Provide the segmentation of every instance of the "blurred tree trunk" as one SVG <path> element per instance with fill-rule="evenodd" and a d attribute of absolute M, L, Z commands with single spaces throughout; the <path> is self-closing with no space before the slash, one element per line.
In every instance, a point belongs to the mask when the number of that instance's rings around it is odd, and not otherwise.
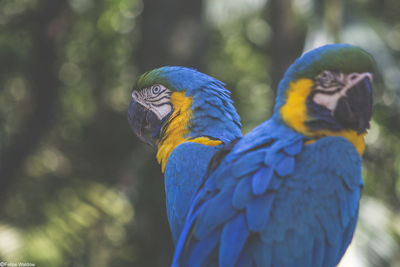
<path fill-rule="evenodd" d="M 141 72 L 165 65 L 182 65 L 192 67 L 200 68 L 203 62 L 204 55 L 207 48 L 206 46 L 207 40 L 204 27 L 202 9 L 203 11 L 203 0 L 194 0 L 190 1 L 184 0 L 173 0 L 169 1 L 157 0 L 145 0 L 141 24 L 141 43 L 137 55 L 138 64 Z"/>
<path fill-rule="evenodd" d="M 287 69 L 293 62 L 302 53 L 306 36 L 306 24 L 293 9 L 292 2 L 291 0 L 270 0 L 266 9 L 267 17 L 269 20 L 272 31 L 272 37 L 269 51 L 271 56 L 271 69 L 272 87 L 276 91 L 279 82 L 282 78 Z"/>
<path fill-rule="evenodd" d="M 184 0 L 145 0 L 141 23 L 141 42 L 134 56 L 137 61 L 137 65 L 141 73 L 159 67 L 167 65 L 181 65 L 201 69 L 205 53 L 207 49 L 207 41 L 203 19 L 203 1 L 199 0 L 188 1 Z M 145 175 L 141 178 L 137 192 L 147 192 L 139 194 L 135 204 L 136 218 L 136 229 L 134 236 L 135 243 L 139 244 L 137 253 L 143 255 L 140 262 L 134 262 L 139 266 L 165 266 L 172 261 L 173 245 L 166 214 L 163 176 L 158 165 L 155 161 L 155 154 L 152 159 L 148 161 Z"/>
<path fill-rule="evenodd" d="M 314 28 L 322 28 L 324 32 L 331 41 L 336 43 L 340 42 L 340 33 L 342 28 L 343 18 L 343 0 L 320 0 L 318 1 L 314 1 L 315 18 L 314 21 Z"/>
<path fill-rule="evenodd" d="M 342 0 L 324 0 L 324 6 L 323 10 L 324 14 L 324 26 L 326 29 L 329 35 L 333 37 L 333 41 L 336 43 L 340 42 L 340 34 L 342 26 L 342 22 L 343 6 Z"/>
<path fill-rule="evenodd" d="M 34 108 L 30 115 L 25 119 L 19 130 L 19 134 L 15 136 L 5 144 L 0 161 L 0 197 L 4 197 L 10 187 L 17 182 L 16 176 L 23 167 L 23 164 L 28 155 L 34 150 L 52 125 L 57 105 L 59 83 L 56 65 L 56 57 L 57 59 L 55 44 L 56 40 L 65 29 L 65 20 L 63 20 L 67 6 L 65 1 L 46 0 L 48 1 L 42 1 L 34 15 L 29 14 L 26 20 L 23 20 L 19 30 L 30 30 L 32 44 L 32 48 L 30 52 L 31 58 L 30 63 L 27 67 L 28 76 L 32 85 L 31 90 L 34 104 Z"/>

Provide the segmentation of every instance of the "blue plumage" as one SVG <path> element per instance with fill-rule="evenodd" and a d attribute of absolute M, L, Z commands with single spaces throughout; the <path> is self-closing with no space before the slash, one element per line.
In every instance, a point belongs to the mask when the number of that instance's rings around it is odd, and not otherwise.
<path fill-rule="evenodd" d="M 265 226 L 268 221 L 270 215 L 270 211 L 274 200 L 274 194 L 264 195 L 259 197 L 255 197 L 251 202 L 247 204 L 246 209 L 246 217 L 249 230 L 255 232 L 260 232 Z"/>
<path fill-rule="evenodd" d="M 249 203 L 252 198 L 251 190 L 251 179 L 241 179 L 237 186 L 236 186 L 232 200 L 232 204 L 234 208 L 239 209 L 243 209 Z"/>
<path fill-rule="evenodd" d="M 233 106 L 233 102 L 230 97 L 230 92 L 225 88 L 223 83 L 207 75 L 190 68 L 171 66 L 166 66 L 148 72 L 140 76 L 136 83 L 128 113 L 129 121 L 134 132 L 147 143 L 155 143 L 158 149 L 157 156 L 158 161 L 162 164 L 165 175 L 165 184 L 167 212 L 173 239 L 175 244 L 182 229 L 189 209 L 195 193 L 204 180 L 209 162 L 214 154 L 225 144 L 241 136 L 241 127 L 240 118 Z M 145 132 L 150 130 L 152 140 L 146 139 Z"/>
<path fill-rule="evenodd" d="M 258 170 L 252 178 L 252 189 L 254 194 L 256 195 L 260 195 L 264 193 L 269 186 L 273 173 L 274 169 L 269 166 L 265 166 L 265 167 Z"/>
<path fill-rule="evenodd" d="M 225 84 L 207 75 L 190 68 L 171 66 L 166 66 L 156 70 L 158 80 L 164 80 L 167 86 L 175 91 L 184 92 L 187 97 L 192 97 L 191 110 L 194 116 L 191 120 L 190 131 L 188 135 L 193 138 L 201 136 L 208 136 L 221 141 L 227 143 L 241 136 L 241 129 L 240 118 L 233 106 L 233 102 L 230 97 L 230 92 L 224 86 Z"/>
<path fill-rule="evenodd" d="M 345 74 L 354 71 L 360 72 L 370 67 L 357 63 L 347 64 L 348 58 L 359 59 L 364 63 L 370 60 L 364 51 L 348 45 L 330 45 L 307 53 L 290 67 L 279 87 L 274 115 L 271 119 L 263 123 L 238 141 L 206 179 L 205 183 L 197 191 L 195 199 L 191 204 L 182 234 L 179 238 L 172 265 L 180 266 L 251 266 L 335 266 L 339 262 L 351 240 L 357 220 L 359 199 L 363 183 L 361 173 L 361 158 L 355 146 L 345 138 L 340 136 L 309 136 L 290 127 L 282 118 L 280 110 L 286 103 L 287 91 L 293 81 L 303 78 L 313 78 L 316 70 L 320 71 L 334 67 L 338 70 L 345 69 Z M 206 254 L 199 248 L 207 248 Z M 332 62 L 326 61 L 335 57 Z"/>
<path fill-rule="evenodd" d="M 297 150 L 295 168 L 289 166 L 291 176 L 286 178 L 282 177 L 276 172 L 269 176 L 263 176 L 272 181 L 281 181 L 276 188 L 271 188 L 261 195 L 257 195 L 252 192 L 250 181 L 269 168 L 265 166 L 253 175 L 243 177 L 236 183 L 236 187 L 231 185 L 213 198 L 201 209 L 194 226 L 192 243 L 196 239 L 209 238 L 217 228 L 229 223 L 234 214 L 244 214 L 247 228 L 245 232 L 249 231 L 258 235 L 251 244 L 257 248 L 253 251 L 263 251 L 262 246 L 274 247 L 273 253 L 276 266 L 298 266 L 296 262 L 308 262 L 313 251 L 314 243 L 322 242 L 323 252 L 316 251 L 311 259 L 319 263 L 324 258 L 324 264 L 314 264 L 309 266 L 334 266 L 343 254 L 343 241 L 340 236 L 346 234 L 347 246 L 352 237 L 347 233 L 350 229 L 345 229 L 339 220 L 351 221 L 353 226 L 350 231 L 354 232 L 358 204 L 351 208 L 351 214 L 340 214 L 340 207 L 335 203 L 340 201 L 336 193 L 340 191 L 348 198 L 355 196 L 354 203 L 358 203 L 357 192 L 359 193 L 362 184 L 361 173 L 353 177 L 346 177 L 332 176 L 332 179 L 326 180 L 326 171 L 335 166 L 334 162 L 341 162 L 341 154 L 346 153 L 359 160 L 359 155 L 352 145 L 340 137 L 326 137 L 317 142 L 308 146 L 302 145 L 302 151 Z M 259 255 L 253 257 L 254 262 L 261 262 L 267 266 L 271 256 Z M 235 159 L 231 162 L 223 161 L 220 166 L 225 168 L 236 164 Z M 314 157 L 320 157 L 326 160 L 318 165 L 312 164 Z M 294 188 L 289 181 L 291 179 L 300 181 Z M 284 261 L 281 257 L 294 258 L 294 262 Z M 357 184 L 350 190 L 346 187 L 347 183 Z M 231 242 L 225 243 L 221 238 L 220 246 L 229 246 Z M 294 144 L 289 144 L 280 149 L 284 151 Z M 236 146 L 247 141 L 245 136 Z M 263 149 L 268 154 L 270 146 Z M 314 194 L 313 199 L 307 197 Z M 230 180 L 237 179 L 231 176 Z M 359 181 L 354 183 L 349 180 Z M 290 128 L 285 130 L 291 132 Z M 237 193 L 233 194 L 236 188 Z M 259 160 L 256 155 L 255 160 Z M 289 172 L 285 172 L 286 177 Z M 228 202 L 232 199 L 232 204 Z M 175 259 L 177 264 L 179 259 Z M 275 144 L 279 143 L 278 139 Z M 237 151 L 233 150 L 233 154 Z"/>
<path fill-rule="evenodd" d="M 221 235 L 219 251 L 219 266 L 233 266 L 236 262 L 238 258 L 249 235 L 249 230 L 246 224 L 245 218 L 243 214 L 239 213 L 227 223 L 223 227 Z"/>
<path fill-rule="evenodd" d="M 178 146 L 171 154 L 167 163 L 165 174 L 165 186 L 167 213 L 173 239 L 176 242 L 184 224 L 189 207 L 189 203 L 192 201 L 193 195 L 203 181 L 204 177 L 209 161 L 214 153 L 220 148 L 218 147 L 211 147 L 196 143 L 187 142 Z"/>
<path fill-rule="evenodd" d="M 191 109 L 192 115 L 188 126 L 189 131 L 187 135 L 190 138 L 205 137 L 221 141 L 227 143 L 241 136 L 241 129 L 240 118 L 233 106 L 228 92 L 224 87 L 223 83 L 209 76 L 188 68 L 178 67 L 163 67 L 158 70 L 158 79 L 167 79 L 167 85 L 172 89 L 179 91 L 184 91 L 187 97 L 192 97 Z M 171 229 L 173 240 L 176 241 L 182 229 L 193 195 L 204 179 L 209 161 L 215 152 L 220 149 L 220 146 L 209 146 L 201 144 L 189 142 L 185 142 L 176 147 L 171 154 L 168 159 L 165 170 L 165 184 L 167 208 L 168 217 Z"/>

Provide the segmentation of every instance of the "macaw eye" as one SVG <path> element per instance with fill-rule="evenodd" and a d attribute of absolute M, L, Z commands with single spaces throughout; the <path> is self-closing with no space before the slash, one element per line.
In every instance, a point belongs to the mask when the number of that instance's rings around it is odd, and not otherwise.
<path fill-rule="evenodd" d="M 157 94 L 160 93 L 161 89 L 162 88 L 158 85 L 154 85 L 152 88 L 152 92 L 153 94 Z"/>
<path fill-rule="evenodd" d="M 327 82 L 331 81 L 334 77 L 334 74 L 332 72 L 328 71 L 323 71 L 319 76 L 318 74 L 318 78 L 323 82 Z"/>
<path fill-rule="evenodd" d="M 342 74 L 340 73 L 337 74 L 333 72 L 325 70 L 316 76 L 314 80 L 315 82 L 315 88 L 319 90 L 328 91 L 336 90 L 337 88 L 341 86 L 341 82 Z"/>

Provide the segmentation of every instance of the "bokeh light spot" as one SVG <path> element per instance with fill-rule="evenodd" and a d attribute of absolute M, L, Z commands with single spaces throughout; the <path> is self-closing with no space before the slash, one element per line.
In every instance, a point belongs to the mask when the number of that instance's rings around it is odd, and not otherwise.
<path fill-rule="evenodd" d="M 59 72 L 59 76 L 60 78 L 65 84 L 72 85 L 76 83 L 80 80 L 81 76 L 81 71 L 78 65 L 75 64 L 71 62 L 67 62 L 62 65 Z"/>

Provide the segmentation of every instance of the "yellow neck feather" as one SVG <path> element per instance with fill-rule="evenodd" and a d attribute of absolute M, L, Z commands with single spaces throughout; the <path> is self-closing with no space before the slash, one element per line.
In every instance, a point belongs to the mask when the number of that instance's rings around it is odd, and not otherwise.
<path fill-rule="evenodd" d="M 317 139 L 326 136 L 343 136 L 355 146 L 360 155 L 364 154 L 365 147 L 364 138 L 365 134 L 358 135 L 354 130 L 331 131 L 329 130 L 310 130 L 306 125 L 306 121 L 313 119 L 308 116 L 306 102 L 307 98 L 311 92 L 313 85 L 313 81 L 310 79 L 300 79 L 288 85 L 290 86 L 287 92 L 286 102 L 280 109 L 281 117 L 290 127 L 306 136 Z"/>
<path fill-rule="evenodd" d="M 169 156 L 176 146 L 184 142 L 194 142 L 199 143 L 210 146 L 215 146 L 223 143 L 219 140 L 211 140 L 206 137 L 200 137 L 192 139 L 188 138 L 187 135 L 189 133 L 189 129 L 186 127 L 189 125 L 189 121 L 192 115 L 190 108 L 192 100 L 192 97 L 186 97 L 184 92 L 174 92 L 171 96 L 170 101 L 174 108 L 173 112 L 166 123 L 166 128 L 162 137 L 158 144 L 157 159 L 162 168 L 163 173 Z"/>

